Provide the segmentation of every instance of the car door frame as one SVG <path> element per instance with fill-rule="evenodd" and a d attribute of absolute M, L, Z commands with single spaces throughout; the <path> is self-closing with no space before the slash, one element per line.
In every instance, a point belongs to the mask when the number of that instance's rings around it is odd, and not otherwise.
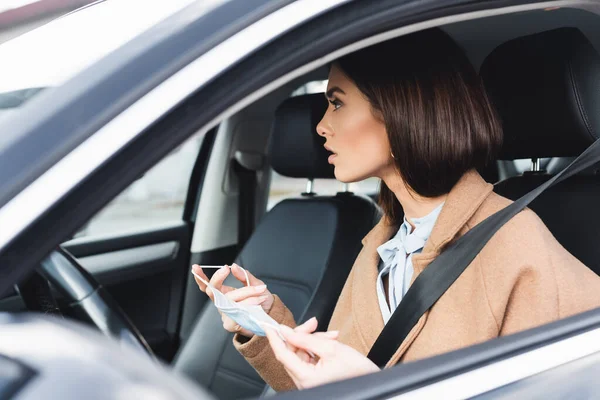
<path fill-rule="evenodd" d="M 316 38 L 305 34 L 298 29 L 279 31 L 271 37 L 274 41 L 264 42 L 231 64 L 227 69 L 200 83 L 199 88 L 185 103 L 174 108 L 163 118 L 135 134 L 133 140 L 122 145 L 112 156 L 111 160 L 90 173 L 65 195 L 62 201 L 47 208 L 45 218 L 39 218 L 27 229 L 23 229 L 2 252 L 2 258 L 8 253 L 14 257 L 10 262 L 25 259 L 30 269 L 51 247 L 48 241 L 37 241 L 41 249 L 31 255 L 24 252 L 26 238 L 33 242 L 37 227 L 47 227 L 51 216 L 73 206 L 73 202 L 91 197 L 86 191 L 98 184 L 104 189 L 96 203 L 80 208 L 76 215 L 58 235 L 67 232 L 90 217 L 95 207 L 101 206 L 154 162 L 199 128 L 205 129 L 286 81 L 337 57 L 341 54 L 372 43 L 360 40 L 364 37 L 382 39 L 450 21 L 449 16 L 471 17 L 568 4 L 564 1 L 531 4 L 531 1 L 422 1 L 397 2 L 382 0 L 369 5 L 379 9 L 368 18 L 364 17 L 353 25 L 346 18 L 356 17 L 365 3 L 340 1 L 337 5 L 335 19 L 325 8 L 301 21 L 303 30 L 307 31 L 311 26 L 313 34 L 321 34 Z M 498 339 L 429 360 L 403 365 L 378 374 L 316 388 L 313 393 L 339 395 L 346 393 L 353 398 L 377 398 L 393 396 L 437 385 L 495 362 L 528 354 L 537 350 L 551 349 L 552 344 L 569 341 L 581 347 L 582 334 L 600 335 L 600 312 L 594 310 L 587 313 L 547 325 L 534 330 Z M 115 183 L 101 185 L 109 172 L 121 171 L 130 159 L 139 160 L 135 168 Z M 151 137 L 167 138 L 163 149 L 153 149 L 149 144 Z M 266 69 L 255 62 L 261 58 L 276 59 Z M 205 105 L 200 115 L 190 115 L 188 108 Z M 149 161 L 140 160 L 139 151 L 150 152 Z M 274 14 L 303 1 L 297 1 L 277 10 Z M 556 365 L 573 361 L 563 357 Z M 472 352 L 474 357 L 470 362 L 465 352 Z M 587 350 L 590 355 L 599 350 L 594 347 Z M 280 397 L 293 397 L 301 394 L 289 393 Z M 330 22 L 324 33 L 322 24 L 326 21 Z M 181 75 L 175 74 L 170 79 L 181 79 Z M 5 207 L 0 208 L 0 222 Z M 234 77 L 238 86 L 231 86 Z M 303 49 L 289 47 L 293 44 Z M 215 48 L 225 45 L 227 40 Z"/>

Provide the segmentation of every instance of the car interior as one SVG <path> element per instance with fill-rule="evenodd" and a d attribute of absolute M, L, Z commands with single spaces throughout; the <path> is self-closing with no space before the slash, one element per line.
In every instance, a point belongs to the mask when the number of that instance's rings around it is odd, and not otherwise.
<path fill-rule="evenodd" d="M 381 216 L 376 192 L 355 193 L 340 183 L 338 193 L 319 193 L 319 181 L 335 179 L 322 140 L 314 131 L 328 104 L 322 93 L 290 94 L 327 79 L 328 69 L 321 67 L 280 87 L 225 120 L 204 136 L 191 173 L 181 220 L 154 229 L 103 236 L 85 236 L 72 239 L 63 245 L 110 294 L 144 337 L 157 357 L 222 399 L 258 396 L 269 392 L 263 380 L 238 353 L 231 343 L 232 335 L 223 330 L 220 316 L 197 286 L 188 270 L 192 264 L 217 265 L 238 263 L 264 281 L 272 292 L 281 297 L 299 323 L 316 315 L 320 330 L 325 330 L 363 238 Z M 595 114 L 600 82 L 600 17 L 584 10 L 563 8 L 531 11 L 464 21 L 441 26 L 461 45 L 480 74 L 503 123 L 505 139 L 500 158 L 479 173 L 494 186 L 497 193 L 515 200 L 562 170 L 596 138 L 590 132 L 600 130 L 600 115 Z M 553 187 L 530 205 L 565 248 L 593 270 L 600 274 L 600 231 L 592 229 L 596 218 L 595 195 L 600 193 L 600 169 L 593 167 Z M 302 181 L 306 189 L 280 201 L 267 210 L 273 173 Z M 18 312 L 30 308 L 16 292 L 0 301 L 0 310 Z M 581 111 L 590 117 L 584 122 L 580 117 Z M 231 276 L 226 283 L 239 286 Z"/>

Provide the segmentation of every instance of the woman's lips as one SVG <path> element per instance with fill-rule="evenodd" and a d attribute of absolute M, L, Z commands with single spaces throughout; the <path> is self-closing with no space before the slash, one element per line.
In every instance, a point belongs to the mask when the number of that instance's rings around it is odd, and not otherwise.
<path fill-rule="evenodd" d="M 329 146 L 325 145 L 324 144 L 324 148 L 329 152 L 332 153 L 328 158 L 328 163 L 331 164 L 333 163 L 333 161 L 337 156 L 337 155 Z"/>

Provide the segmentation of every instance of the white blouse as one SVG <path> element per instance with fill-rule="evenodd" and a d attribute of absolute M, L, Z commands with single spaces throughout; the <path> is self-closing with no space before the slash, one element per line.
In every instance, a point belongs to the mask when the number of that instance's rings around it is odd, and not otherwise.
<path fill-rule="evenodd" d="M 377 248 L 382 261 L 377 280 L 377 296 L 385 325 L 409 288 L 414 269 L 412 263 L 412 255 L 421 251 L 429 237 L 444 204 L 442 203 L 426 216 L 410 220 L 415 228 L 411 231 L 412 227 L 405 217 L 403 223 L 394 237 Z M 386 298 L 382 278 L 389 273 L 389 286 L 388 290 L 389 300 L 389 307 Z"/>

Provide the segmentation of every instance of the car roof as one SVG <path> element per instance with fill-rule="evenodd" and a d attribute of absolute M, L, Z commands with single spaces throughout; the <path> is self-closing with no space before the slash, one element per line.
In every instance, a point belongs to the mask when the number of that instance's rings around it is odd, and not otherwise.
<path fill-rule="evenodd" d="M 52 86 L 57 86 L 114 50 L 196 0 L 174 0 L 155 2 L 150 7 L 146 0 L 107 0 L 93 3 L 0 45 L 0 59 L 12 61 L 0 63 L 0 93 L 32 88 L 42 88 Z"/>

